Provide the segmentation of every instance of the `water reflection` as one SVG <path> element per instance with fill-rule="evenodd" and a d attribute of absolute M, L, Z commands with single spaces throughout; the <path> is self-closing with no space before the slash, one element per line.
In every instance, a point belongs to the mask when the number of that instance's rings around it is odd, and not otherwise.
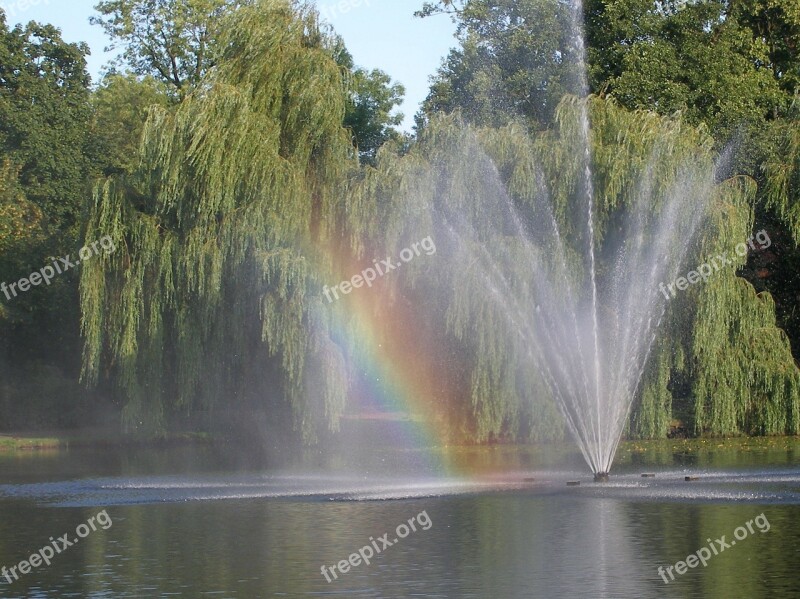
<path fill-rule="evenodd" d="M 304 597 L 321 596 L 394 598 L 401 597 L 505 598 L 530 597 L 794 597 L 799 595 L 797 541 L 800 536 L 800 470 L 789 461 L 765 469 L 757 452 L 751 465 L 737 452 L 738 467 L 712 470 L 707 460 L 699 460 L 697 484 L 683 481 L 684 470 L 649 466 L 657 478 L 641 479 L 637 470 L 614 476 L 608 485 L 595 485 L 583 470 L 543 469 L 541 457 L 505 449 L 479 451 L 471 459 L 485 465 L 474 478 L 413 476 L 407 471 L 392 477 L 346 473 L 232 472 L 227 458 L 210 453 L 198 458 L 176 452 L 139 461 L 104 455 L 91 464 L 91 454 L 81 452 L 25 462 L 0 459 L 4 483 L 0 488 L 0 565 L 14 565 L 47 542 L 48 537 L 71 530 L 97 512 L 97 506 L 108 501 L 113 527 L 97 532 L 11 586 L 0 578 L 1 597 Z M 732 538 L 733 530 L 764 511 L 771 531 L 754 535 L 667 585 L 659 576 L 656 568 L 673 564 L 722 535 Z M 425 509 L 433 525 L 410 535 L 375 558 L 328 585 L 319 568 L 338 562 Z M 582 477 L 581 487 L 566 488 L 567 478 Z M 382 495 L 406 500 L 373 500 Z"/>

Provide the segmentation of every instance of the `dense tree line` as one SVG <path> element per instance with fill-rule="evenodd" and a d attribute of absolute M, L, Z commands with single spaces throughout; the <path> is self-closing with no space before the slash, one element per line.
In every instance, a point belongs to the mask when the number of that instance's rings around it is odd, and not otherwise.
<path fill-rule="evenodd" d="M 354 382 L 359 323 L 346 304 L 324 305 L 321 289 L 355 261 L 395 253 L 436 226 L 435 215 L 459 210 L 474 233 L 473 264 L 481 244 L 498 248 L 513 271 L 521 303 L 530 277 L 509 240 L 484 227 L 480 216 L 491 171 L 523 211 L 541 179 L 549 182 L 561 217 L 578 191 L 567 173 L 576 167 L 572 145 L 578 100 L 564 95 L 580 93 L 582 45 L 573 26 L 577 18 L 586 29 L 593 145 L 598 194 L 606 200 L 599 224 L 633 201 L 629 187 L 655 146 L 666 155 L 657 185 L 668 187 L 672 171 L 689 156 L 700 166 L 732 146 L 728 170 L 720 174 L 709 231 L 695 252 L 698 259 L 732 248 L 759 227 L 768 227 L 775 242 L 770 254 L 738 261 L 735 270 L 674 302 L 630 419 L 630 435 L 664 437 L 679 420 L 691 432 L 771 434 L 800 432 L 800 376 L 790 350 L 798 351 L 800 136 L 798 117 L 800 16 L 789 2 L 667 2 L 591 0 L 577 16 L 573 4 L 543 0 L 451 0 L 423 5 L 420 16 L 448 14 L 458 22 L 458 45 L 444 61 L 418 118 L 416 139 L 396 132 L 402 88 L 383 72 L 359 69 L 336 34 L 305 6 L 282 0 L 112 0 L 99 2 L 97 21 L 121 49 L 120 59 L 94 90 L 88 84 L 83 47 L 63 43 L 55 29 L 34 24 L 9 30 L 3 21 L 0 49 L 0 144 L 0 275 L 9 281 L 106 234 L 118 240 L 119 252 L 82 265 L 79 283 L 72 275 L 8 303 L 0 296 L 0 323 L 4 341 L 3 424 L 13 427 L 31 380 L 58 380 L 36 391 L 45 407 L 58 384 L 71 389 L 58 399 L 75 407 L 87 403 L 78 378 L 118 408 L 128 429 L 160 434 L 191 413 L 208 424 L 240 409 L 262 411 L 277 430 L 292 426 L 308 442 L 337 429 Z M 452 429 L 473 440 L 557 437 L 563 429 L 540 378 L 529 371 L 499 306 L 480 294 L 467 297 L 452 290 L 475 288 L 476 271 L 453 269 L 458 252 L 444 246 L 438 260 L 411 268 L 387 283 L 395 302 L 413 305 L 433 297 L 441 309 L 419 312 L 423 333 L 442 350 L 441 376 L 459 392 L 435 398 Z M 396 305 L 376 305 L 374 311 L 390 314 Z"/>
<path fill-rule="evenodd" d="M 222 23 L 230 11 L 253 3 L 222 0 L 203 0 L 156 2 L 128 0 L 98 3 L 94 22 L 106 30 L 121 54 L 94 88 L 86 71 L 87 45 L 65 43 L 55 27 L 34 23 L 10 28 L 0 10 L 0 280 L 11 283 L 40 269 L 56 256 L 75 255 L 89 236 L 87 220 L 97 182 L 109 177 L 131 176 L 140 164 L 140 141 L 150 114 L 158 110 L 176 110 L 217 64 Z M 113 392 L 113 385 L 88 390 L 81 382 L 83 345 L 78 270 L 73 270 L 25 293 L 0 297 L 0 331 L 3 341 L 0 377 L 0 426 L 14 429 L 78 424 L 90 421 Z M 384 142 L 401 138 L 395 127 L 403 117 L 395 112 L 405 91 L 380 70 L 367 71 L 356 66 L 341 39 L 329 27 L 314 25 L 317 47 L 333 60 L 344 110 L 339 119 L 352 154 L 369 163 Z M 151 202 L 143 197 L 135 201 L 136 209 L 151 213 Z M 112 414 L 129 401 L 117 398 Z M 88 373 L 94 366 L 83 364 Z"/>
<path fill-rule="evenodd" d="M 797 359 L 800 354 L 800 270 L 799 228 L 800 184 L 798 153 L 800 90 L 800 13 L 792 2 L 706 0 L 695 2 L 664 2 L 645 0 L 588 0 L 583 18 L 591 91 L 631 110 L 648 110 L 705 128 L 713 137 L 716 150 L 732 154 L 724 176 L 743 173 L 756 184 L 750 208 L 740 211 L 736 227 L 742 240 L 754 229 L 768 228 L 776 241 L 772 250 L 738 265 L 738 276 L 727 280 L 727 290 L 716 289 L 694 300 L 698 316 L 715 316 L 707 322 L 693 321 L 694 341 L 687 345 L 677 329 L 663 339 L 670 346 L 652 361 L 651 384 L 644 387 L 632 424 L 635 433 L 645 436 L 666 435 L 674 418 L 693 432 L 779 432 L 787 421 L 744 416 L 745 411 L 767 396 L 783 395 L 789 403 L 781 410 L 790 420 L 789 430 L 797 430 L 795 390 L 785 390 L 796 375 L 791 363 L 776 368 L 777 379 L 767 383 L 765 365 L 782 354 L 788 342 L 777 337 L 765 346 L 742 334 L 757 323 L 771 322 L 774 309 Z M 522 120 L 532 132 L 549 129 L 562 92 L 575 90 L 573 67 L 580 50 L 567 34 L 573 4 L 543 0 L 444 0 L 426 3 L 418 15 L 425 17 L 447 14 L 457 22 L 459 43 L 443 63 L 417 121 L 421 128 L 437 112 L 457 112 L 477 126 L 493 126 Z M 713 243 L 737 244 L 729 225 Z M 762 346 L 760 355 L 739 349 Z M 753 383 L 761 378 L 765 388 L 757 393 Z"/>
<path fill-rule="evenodd" d="M 770 263 L 768 278 L 763 264 L 755 261 L 745 266 L 746 277 L 760 290 L 767 289 L 775 296 L 780 325 L 790 334 L 796 358 L 800 356 L 800 311 L 796 309 L 800 288 L 797 243 L 800 184 L 797 163 L 797 138 L 800 128 L 800 12 L 792 2 L 706 0 L 695 2 L 665 2 L 646 0 L 590 0 L 585 3 L 584 27 L 587 43 L 591 89 L 595 94 L 609 95 L 625 108 L 650 110 L 666 116 L 677 114 L 689 123 L 708 127 L 719 151 L 731 142 L 736 155 L 730 171 L 749 175 L 758 181 L 757 226 L 768 226 L 776 235 L 778 260 Z M 437 76 L 417 121 L 422 125 L 429 114 L 459 110 L 466 120 L 477 125 L 494 125 L 523 117 L 532 130 L 547 128 L 566 85 L 567 92 L 576 56 L 566 56 L 559 48 L 573 48 L 567 35 L 571 4 L 544 0 L 449 0 L 424 4 L 421 17 L 447 13 L 458 22 L 459 47 L 450 53 Z M 769 183 L 767 174 L 780 174 Z"/>

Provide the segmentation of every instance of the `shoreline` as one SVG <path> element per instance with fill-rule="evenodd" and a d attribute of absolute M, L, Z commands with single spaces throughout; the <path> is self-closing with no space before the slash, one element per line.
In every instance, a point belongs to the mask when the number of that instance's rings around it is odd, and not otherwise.
<path fill-rule="evenodd" d="M 231 440 L 210 433 L 200 432 L 170 433 L 163 437 L 144 437 L 105 430 L 87 430 L 70 431 L 8 432 L 0 433 L 0 455 L 18 452 L 45 451 L 58 451 L 71 448 L 118 447 L 160 448 L 195 445 L 206 445 Z M 653 439 L 622 439 L 617 458 L 659 450 L 669 449 L 676 452 L 691 452 L 703 449 L 708 450 L 737 447 L 744 450 L 771 448 L 785 444 L 792 446 L 800 440 L 800 436 L 790 435 L 771 436 L 688 437 Z M 442 439 L 441 447 L 464 450 L 483 448 L 493 448 L 500 451 L 517 447 L 537 447 L 550 448 L 572 446 L 568 441 L 521 443 L 449 443 Z"/>
<path fill-rule="evenodd" d="M 107 432 L 89 431 L 62 431 L 64 432 L 37 433 L 8 432 L 0 433 L 0 454 L 19 452 L 42 451 L 58 451 L 71 448 L 88 447 L 160 447 L 201 444 L 208 444 L 214 441 L 214 437 L 207 433 L 172 433 L 165 437 L 151 438 L 144 438 L 133 435 L 116 434 Z"/>

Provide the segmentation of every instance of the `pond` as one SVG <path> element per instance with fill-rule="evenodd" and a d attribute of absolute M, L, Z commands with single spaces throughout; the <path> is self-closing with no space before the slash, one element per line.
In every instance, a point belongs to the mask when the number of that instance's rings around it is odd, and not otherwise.
<path fill-rule="evenodd" d="M 659 597 L 800 597 L 800 441 L 786 438 L 743 442 L 685 441 L 623 444 L 609 484 L 593 483 L 576 451 L 568 446 L 508 446 L 419 451 L 384 449 L 361 457 L 358 466 L 340 452 L 311 452 L 281 461 L 215 445 L 148 449 L 98 448 L 0 455 L 0 564 L 6 568 L 0 579 L 1 597 L 372 597 L 376 598 Z"/>

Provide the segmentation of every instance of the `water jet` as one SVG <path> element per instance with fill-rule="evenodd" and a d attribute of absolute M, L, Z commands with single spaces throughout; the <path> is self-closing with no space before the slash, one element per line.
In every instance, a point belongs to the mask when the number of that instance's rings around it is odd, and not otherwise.
<path fill-rule="evenodd" d="M 499 163 L 484 139 L 469 130 L 455 137 L 453 150 L 441 158 L 448 167 L 433 171 L 423 187 L 432 200 L 428 217 L 415 222 L 421 236 L 433 226 L 442 252 L 448 251 L 448 263 L 466 265 L 461 271 L 442 279 L 448 296 L 468 285 L 471 297 L 450 300 L 449 307 L 457 336 L 468 336 L 488 318 L 500 332 L 479 336 L 486 358 L 480 368 L 480 412 L 487 422 L 500 422 L 488 398 L 495 387 L 506 397 L 547 397 L 545 410 L 555 407 L 597 482 L 606 482 L 635 399 L 647 383 L 648 362 L 661 350 L 657 337 L 671 298 L 660 291 L 665 281 L 677 281 L 704 221 L 716 182 L 713 162 L 700 161 L 693 147 L 681 145 L 678 130 L 667 129 L 651 140 L 631 168 L 605 163 L 610 151 L 603 139 L 620 135 L 607 135 L 609 105 L 589 95 L 582 28 L 583 12 L 575 5 L 573 37 L 580 68 L 569 88 L 576 93 L 560 103 L 559 136 L 553 140 L 555 154 L 571 157 L 563 164 L 533 150 L 525 166 Z M 531 183 L 523 190 L 510 190 L 504 171 L 525 172 Z M 480 212 L 465 212 L 465 200 L 473 195 L 480 198 Z M 461 173 L 460 166 L 469 163 L 469 186 L 449 173 Z M 626 185 L 611 184 L 626 172 Z M 600 114 L 596 131 L 592 125 L 593 114 Z M 558 176 L 568 165 L 569 177 Z M 437 189 L 454 191 L 437 195 Z"/>

